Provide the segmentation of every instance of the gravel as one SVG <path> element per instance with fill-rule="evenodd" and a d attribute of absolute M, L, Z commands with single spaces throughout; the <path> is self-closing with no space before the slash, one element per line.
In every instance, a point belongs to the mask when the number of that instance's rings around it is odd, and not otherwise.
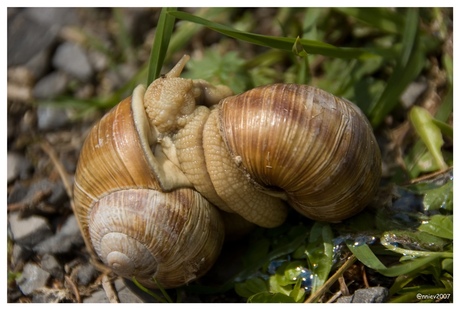
<path fill-rule="evenodd" d="M 105 275 L 92 264 L 71 206 L 70 200 L 73 177 L 81 146 L 89 129 L 102 113 L 91 108 L 82 114 L 80 109 L 73 109 L 74 100 L 88 101 L 98 96 L 102 97 L 110 95 L 134 76 L 149 56 L 147 49 L 151 42 L 144 46 L 146 38 L 154 39 L 148 32 L 154 30 L 159 9 L 121 9 L 120 13 L 127 26 L 128 33 L 134 35 L 135 41 L 142 56 L 132 61 L 120 61 L 120 47 L 116 45 L 117 35 L 108 23 L 114 22 L 111 10 L 75 8 L 8 8 L 8 151 L 7 155 L 8 209 L 8 302 L 113 302 L 112 294 L 121 302 L 139 302 L 147 300 L 137 296 L 139 289 L 127 286 L 124 280 Z M 107 53 L 91 46 L 84 39 L 83 32 L 97 39 L 99 46 L 112 52 Z M 57 104 L 63 97 L 71 103 L 63 108 Z M 113 293 L 102 287 L 104 276 L 108 279 L 107 287 L 112 287 Z M 64 172 L 57 168 L 61 164 Z M 114 65 L 115 58 L 119 65 Z"/>

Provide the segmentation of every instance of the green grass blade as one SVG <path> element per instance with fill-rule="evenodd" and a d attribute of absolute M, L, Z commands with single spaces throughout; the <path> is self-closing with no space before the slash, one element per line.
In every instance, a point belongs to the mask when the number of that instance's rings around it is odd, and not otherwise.
<path fill-rule="evenodd" d="M 402 40 L 403 44 L 403 48 L 399 57 L 397 66 L 389 79 L 386 87 L 376 105 L 371 109 L 370 114 L 371 124 L 375 127 L 379 126 L 383 120 L 393 109 L 399 103 L 399 99 L 402 93 L 407 87 L 420 73 L 425 63 L 425 57 L 423 47 L 419 44 L 418 29 L 418 10 L 415 8 L 410 8 L 407 13 L 404 34 Z"/>
<path fill-rule="evenodd" d="M 360 21 L 385 32 L 390 33 L 399 34 L 400 30 L 404 28 L 404 19 L 396 12 L 394 12 L 387 8 L 336 8 L 335 10 L 349 16 L 351 16 Z"/>
<path fill-rule="evenodd" d="M 350 243 L 346 243 L 351 252 L 365 265 L 370 268 L 375 270 L 385 276 L 390 277 L 394 277 L 406 274 L 416 270 L 422 270 L 426 268 L 429 264 L 435 260 L 443 257 L 443 253 L 434 253 L 430 255 L 423 257 L 418 258 L 390 267 L 386 267 L 377 257 L 372 251 L 367 244 L 356 246 Z"/>
<path fill-rule="evenodd" d="M 171 15 L 167 14 L 168 12 L 172 12 L 176 10 L 175 8 L 163 8 L 161 12 L 159 20 L 156 31 L 151 54 L 150 54 L 148 75 L 147 84 L 148 85 L 154 80 L 160 76 L 160 75 L 164 60 L 165 59 L 171 37 L 174 28 L 175 18 Z"/>
<path fill-rule="evenodd" d="M 236 39 L 254 44 L 271 48 L 280 49 L 288 52 L 292 52 L 293 47 L 296 43 L 296 38 L 280 37 L 263 35 L 240 31 L 224 25 L 216 23 L 188 13 L 179 11 L 172 12 L 168 12 L 168 14 L 180 19 L 203 25 L 211 29 Z M 299 39 L 299 42 L 303 47 L 307 54 L 320 54 L 326 56 L 341 58 L 375 57 L 376 55 L 372 52 L 368 50 L 360 48 L 342 48 L 318 41 L 303 39 Z"/>

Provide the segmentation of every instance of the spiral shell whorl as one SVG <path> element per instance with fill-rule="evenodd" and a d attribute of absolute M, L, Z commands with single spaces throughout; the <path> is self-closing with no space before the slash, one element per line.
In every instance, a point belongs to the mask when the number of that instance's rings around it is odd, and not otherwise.
<path fill-rule="evenodd" d="M 179 286 L 197 278 L 206 272 L 218 256 L 223 240 L 223 225 L 217 211 L 195 191 L 187 189 L 177 190 L 170 193 L 162 193 L 154 190 L 144 189 L 130 189 L 114 192 L 100 199 L 91 210 L 89 223 L 91 240 L 96 252 L 103 262 L 119 274 L 129 278 L 134 276 L 140 282 L 149 287 L 155 287 L 153 277 L 166 288 Z"/>
<path fill-rule="evenodd" d="M 284 190 L 288 202 L 301 213 L 310 218 L 323 221 L 340 221 L 358 212 L 367 205 L 374 195 L 380 178 L 380 154 L 370 126 L 364 115 L 352 104 L 316 88 L 304 85 L 286 84 L 274 84 L 253 89 L 240 95 L 223 99 L 219 111 L 220 130 L 228 150 L 232 157 L 241 161 L 242 168 L 252 179 L 254 183 L 277 196 Z"/>

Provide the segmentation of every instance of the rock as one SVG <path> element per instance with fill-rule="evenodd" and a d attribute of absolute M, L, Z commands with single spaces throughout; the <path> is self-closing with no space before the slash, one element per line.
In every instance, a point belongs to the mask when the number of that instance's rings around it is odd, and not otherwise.
<path fill-rule="evenodd" d="M 30 7 L 32 8 L 27 8 L 26 13 L 28 17 L 37 22 L 43 25 L 62 28 L 61 27 L 67 25 L 72 25 L 77 24 L 79 20 L 77 14 L 77 10 L 72 8 L 40 7 Z"/>
<path fill-rule="evenodd" d="M 17 11 L 8 20 L 8 48 L 8 57 L 7 55 L 8 66 L 18 65 L 26 63 L 36 55 L 45 49 L 50 48 L 57 38 L 59 28 L 43 24 L 31 17 L 27 13 L 27 9 Z"/>
<path fill-rule="evenodd" d="M 353 295 L 353 303 L 381 303 L 385 301 L 388 295 L 388 289 L 384 287 L 368 287 L 370 288 L 356 290 L 354 294 Z"/>
<path fill-rule="evenodd" d="M 69 216 L 62 228 L 54 235 L 41 242 L 34 247 L 34 251 L 40 255 L 49 254 L 61 254 L 69 252 L 73 247 L 81 247 L 84 243 L 78 224 L 76 220 L 75 215 L 71 214 L 73 215 Z"/>
<path fill-rule="evenodd" d="M 109 303 L 109 300 L 106 294 L 103 289 L 100 289 L 91 294 L 91 296 L 83 299 L 83 303 Z"/>
<path fill-rule="evenodd" d="M 339 303 L 381 303 L 385 302 L 388 296 L 388 289 L 385 287 L 368 287 L 370 288 L 360 289 L 356 290 L 352 296 L 343 296 L 336 301 Z"/>
<path fill-rule="evenodd" d="M 114 282 L 114 289 L 116 290 L 118 299 L 120 303 L 135 303 L 152 302 L 156 302 L 149 294 L 149 298 L 146 300 L 141 298 L 128 287 L 123 279 L 119 278 Z M 106 303 L 110 302 L 104 290 L 101 288 L 92 294 L 90 297 L 83 299 L 83 303 Z M 146 293 L 140 292 L 146 295 Z"/>
<path fill-rule="evenodd" d="M 50 276 L 50 274 L 39 267 L 33 263 L 29 263 L 25 265 L 21 275 L 17 281 L 18 286 L 24 295 L 29 295 L 36 290 L 41 288 L 45 286 Z"/>
<path fill-rule="evenodd" d="M 62 44 L 58 47 L 54 56 L 52 60 L 53 65 L 58 69 L 63 71 L 76 78 L 82 81 L 89 81 L 93 74 L 93 70 L 91 66 L 88 58 L 84 50 L 79 46 L 73 43 L 67 42 Z"/>
<path fill-rule="evenodd" d="M 421 81 L 419 82 L 413 82 L 405 89 L 400 98 L 403 106 L 408 109 L 412 106 L 413 106 L 416 101 L 423 92 L 427 89 L 428 85 L 426 81 Z"/>
<path fill-rule="evenodd" d="M 66 109 L 55 107 L 48 105 L 39 105 L 37 108 L 37 115 L 38 129 L 43 131 L 50 130 L 54 130 L 59 128 L 65 125 L 69 122 L 69 118 Z"/>
<path fill-rule="evenodd" d="M 19 154 L 12 152 L 8 152 L 7 155 L 7 182 L 9 183 L 18 178 L 19 177 L 22 179 L 27 178 L 28 173 L 31 167 L 31 165 L 29 161 L 23 156 Z"/>
<path fill-rule="evenodd" d="M 33 253 L 33 251 L 18 244 L 14 244 L 13 247 L 12 253 L 10 258 L 12 266 L 14 267 L 24 263 Z"/>
<path fill-rule="evenodd" d="M 38 243 L 43 240 L 52 235 L 52 232 L 48 223 L 46 219 L 40 216 L 35 215 L 25 218 L 21 218 L 19 212 L 13 212 L 8 215 L 9 228 L 14 242 L 18 244 L 26 247 L 31 248 Z"/>
<path fill-rule="evenodd" d="M 141 303 L 144 301 L 132 291 L 130 289 L 125 283 L 123 279 L 119 278 L 113 283 L 117 292 L 120 303 Z"/>
<path fill-rule="evenodd" d="M 51 67 L 51 63 L 50 61 L 53 50 L 50 48 L 48 48 L 44 50 L 39 52 L 33 56 L 30 60 L 25 63 L 25 67 L 27 67 L 30 71 L 36 80 L 40 79 L 42 77 L 49 71 Z"/>
<path fill-rule="evenodd" d="M 348 295 L 350 296 L 343 296 L 337 299 L 337 303 L 352 303 L 353 297 L 353 295 Z"/>
<path fill-rule="evenodd" d="M 33 90 L 33 96 L 37 99 L 52 99 L 57 97 L 63 94 L 66 89 L 68 81 L 67 75 L 64 73 L 59 71 L 55 71 L 47 75 L 39 80 L 36 84 Z"/>
<path fill-rule="evenodd" d="M 63 267 L 52 254 L 44 254 L 41 260 L 41 268 L 49 273 L 50 273 L 50 275 L 59 280 L 62 281 L 64 280 L 64 271 Z"/>
<path fill-rule="evenodd" d="M 77 275 L 78 284 L 86 286 L 87 285 L 94 279 L 98 276 L 98 272 L 94 266 L 90 263 L 86 263 L 88 264 L 83 265 L 78 268 Z"/>

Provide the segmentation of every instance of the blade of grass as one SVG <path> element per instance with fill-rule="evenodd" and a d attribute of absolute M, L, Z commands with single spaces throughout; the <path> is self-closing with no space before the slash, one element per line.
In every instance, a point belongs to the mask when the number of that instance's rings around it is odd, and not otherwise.
<path fill-rule="evenodd" d="M 418 37 L 419 19 L 418 9 L 414 8 L 410 8 L 407 12 L 405 27 L 402 39 L 403 44 L 403 48 L 399 57 L 397 65 L 388 82 L 386 87 L 377 103 L 371 108 L 370 115 L 371 124 L 375 127 L 379 126 L 383 120 L 393 109 L 399 102 L 399 98 L 408 85 L 416 78 L 421 71 L 424 65 L 424 51 L 419 43 Z"/>
<path fill-rule="evenodd" d="M 160 76 L 161 71 L 163 64 L 168 48 L 172 33 L 174 28 L 175 18 L 167 12 L 173 12 L 177 9 L 173 8 L 163 8 L 161 12 L 154 38 L 151 55 L 150 53 L 148 76 L 147 81 L 147 85 Z"/>
<path fill-rule="evenodd" d="M 352 244 L 347 242 L 347 246 L 354 255 L 365 265 L 370 268 L 375 270 L 385 276 L 390 277 L 394 277 L 409 273 L 415 270 L 422 270 L 428 266 L 433 260 L 439 259 L 443 257 L 443 253 L 434 253 L 428 256 L 413 259 L 413 260 L 389 267 L 386 267 L 377 257 L 372 251 L 367 244 L 356 246 Z"/>
<path fill-rule="evenodd" d="M 266 47 L 279 49 L 291 52 L 297 38 L 280 37 L 263 35 L 240 31 L 227 26 L 210 21 L 188 13 L 179 11 L 167 12 L 176 18 L 203 25 L 213 30 L 233 38 Z M 303 39 L 298 40 L 308 54 L 321 54 L 327 56 L 341 58 L 343 58 L 377 57 L 374 53 L 369 50 L 360 48 L 342 48 L 318 41 Z"/>
<path fill-rule="evenodd" d="M 335 8 L 335 10 L 349 16 L 351 16 L 362 22 L 363 22 L 373 27 L 389 33 L 400 34 L 400 30 L 404 28 L 404 19 L 396 12 L 394 12 L 387 8 Z"/>

